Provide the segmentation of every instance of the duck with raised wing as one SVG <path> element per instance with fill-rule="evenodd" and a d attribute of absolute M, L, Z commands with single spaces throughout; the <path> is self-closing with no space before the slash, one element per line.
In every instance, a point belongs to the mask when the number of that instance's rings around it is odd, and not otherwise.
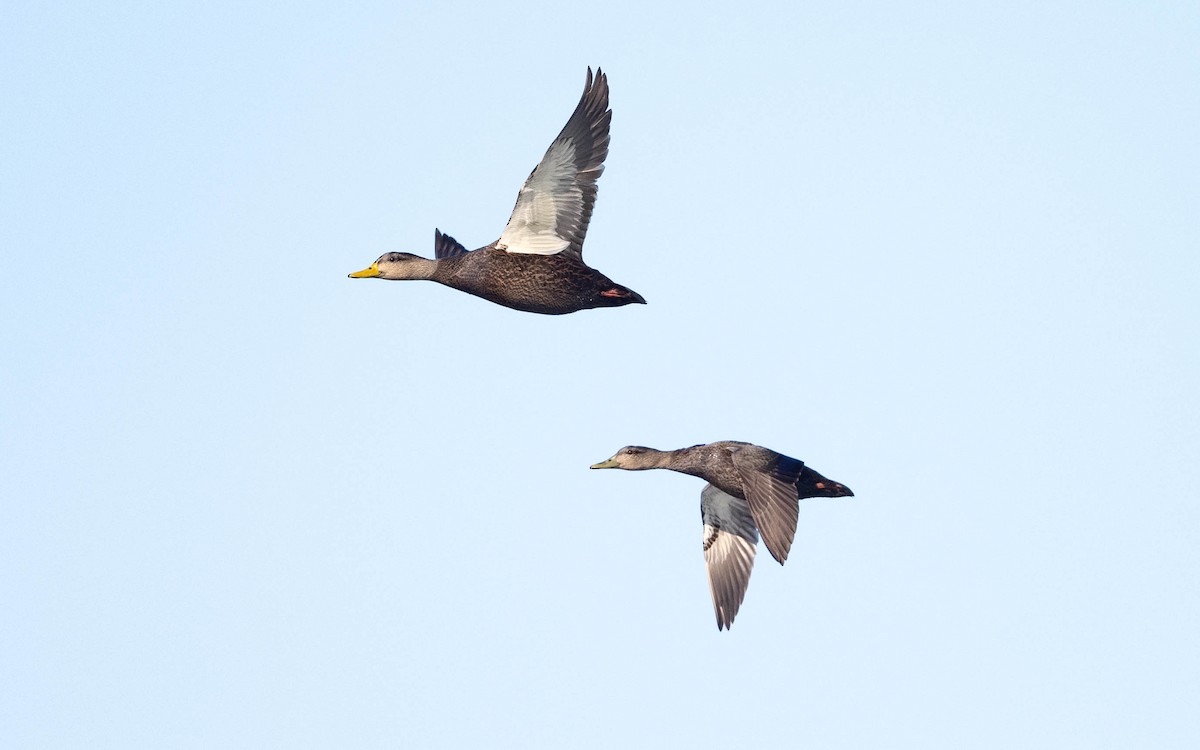
<path fill-rule="evenodd" d="M 387 252 L 365 270 L 349 274 L 350 278 L 378 278 L 392 280 L 427 279 L 520 311 L 556 315 L 592 308 L 646 303 L 642 296 L 583 263 L 582 248 L 597 195 L 597 185 L 608 151 L 611 116 L 606 75 L 598 68 L 594 78 L 589 67 L 583 95 L 572 116 L 523 185 L 508 223 L 498 240 L 471 252 L 451 237 L 435 229 L 435 258 L 429 259 L 402 252 Z"/>
<path fill-rule="evenodd" d="M 700 477 L 709 483 L 701 492 L 703 548 L 710 587 L 719 631 L 730 627 L 744 598 L 755 556 L 759 534 L 771 555 L 782 565 L 786 560 L 796 531 L 799 498 L 853 496 L 851 489 L 817 473 L 798 460 L 757 445 L 735 441 L 722 441 L 669 451 L 661 451 L 640 446 L 627 446 L 605 461 L 592 465 L 592 469 L 616 468 L 630 470 L 667 469 Z"/>

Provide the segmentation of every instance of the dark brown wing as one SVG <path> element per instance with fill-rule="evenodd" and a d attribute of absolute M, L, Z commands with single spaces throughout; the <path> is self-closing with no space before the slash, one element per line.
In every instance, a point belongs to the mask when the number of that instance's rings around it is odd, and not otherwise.
<path fill-rule="evenodd" d="M 435 259 L 441 259 L 455 256 L 465 254 L 469 251 L 452 237 L 435 229 Z"/>
<path fill-rule="evenodd" d="M 796 484 L 804 465 L 799 461 L 759 446 L 749 445 L 744 448 L 732 449 L 732 460 L 742 480 L 743 488 L 756 525 L 765 545 L 774 558 L 782 565 L 786 560 L 796 531 L 798 515 L 798 496 Z"/>

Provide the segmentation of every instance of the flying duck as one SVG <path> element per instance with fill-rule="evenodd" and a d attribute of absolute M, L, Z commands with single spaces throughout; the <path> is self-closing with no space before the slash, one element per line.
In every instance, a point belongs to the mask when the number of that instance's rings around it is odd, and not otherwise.
<path fill-rule="evenodd" d="M 471 252 L 450 236 L 435 229 L 434 259 L 398 252 L 384 253 L 368 268 L 348 275 L 352 278 L 378 278 L 391 280 L 428 279 L 513 309 L 540 314 L 560 315 L 591 308 L 646 304 L 642 296 L 585 264 L 581 250 L 596 199 L 597 185 L 608 151 L 611 116 L 606 75 L 598 68 L 594 78 L 589 67 L 584 91 L 574 113 L 521 188 L 511 217 L 498 240 Z"/>
<path fill-rule="evenodd" d="M 817 473 L 798 460 L 757 445 L 735 441 L 721 441 L 668 451 L 661 451 L 640 446 L 627 446 L 605 461 L 592 465 L 592 470 L 613 468 L 631 470 L 667 469 L 700 477 L 708 482 L 701 494 L 701 510 L 703 526 L 703 547 L 709 583 L 719 630 L 730 628 L 744 598 L 755 556 L 759 533 L 770 554 L 782 565 L 786 560 L 796 531 L 799 498 L 853 496 L 851 489 Z"/>

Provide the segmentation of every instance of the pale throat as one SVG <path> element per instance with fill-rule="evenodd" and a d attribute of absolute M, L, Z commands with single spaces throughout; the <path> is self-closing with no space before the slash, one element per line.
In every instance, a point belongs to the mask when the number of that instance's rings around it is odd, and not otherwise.
<path fill-rule="evenodd" d="M 409 259 L 402 263 L 395 264 L 394 268 L 381 267 L 383 278 L 391 280 L 427 280 L 432 278 L 438 266 L 438 262 L 432 259 L 422 258 Z"/>

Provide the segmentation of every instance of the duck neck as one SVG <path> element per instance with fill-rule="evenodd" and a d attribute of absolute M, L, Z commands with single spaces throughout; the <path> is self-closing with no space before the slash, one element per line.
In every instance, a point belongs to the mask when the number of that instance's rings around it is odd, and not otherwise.
<path fill-rule="evenodd" d="M 434 278 L 439 266 L 439 261 L 422 257 L 409 262 L 406 269 L 406 278 L 417 280 L 429 280 Z"/>
<path fill-rule="evenodd" d="M 695 476 L 703 476 L 705 465 L 704 458 L 698 449 L 704 446 L 695 446 L 662 452 L 656 468 L 664 468 Z"/>

